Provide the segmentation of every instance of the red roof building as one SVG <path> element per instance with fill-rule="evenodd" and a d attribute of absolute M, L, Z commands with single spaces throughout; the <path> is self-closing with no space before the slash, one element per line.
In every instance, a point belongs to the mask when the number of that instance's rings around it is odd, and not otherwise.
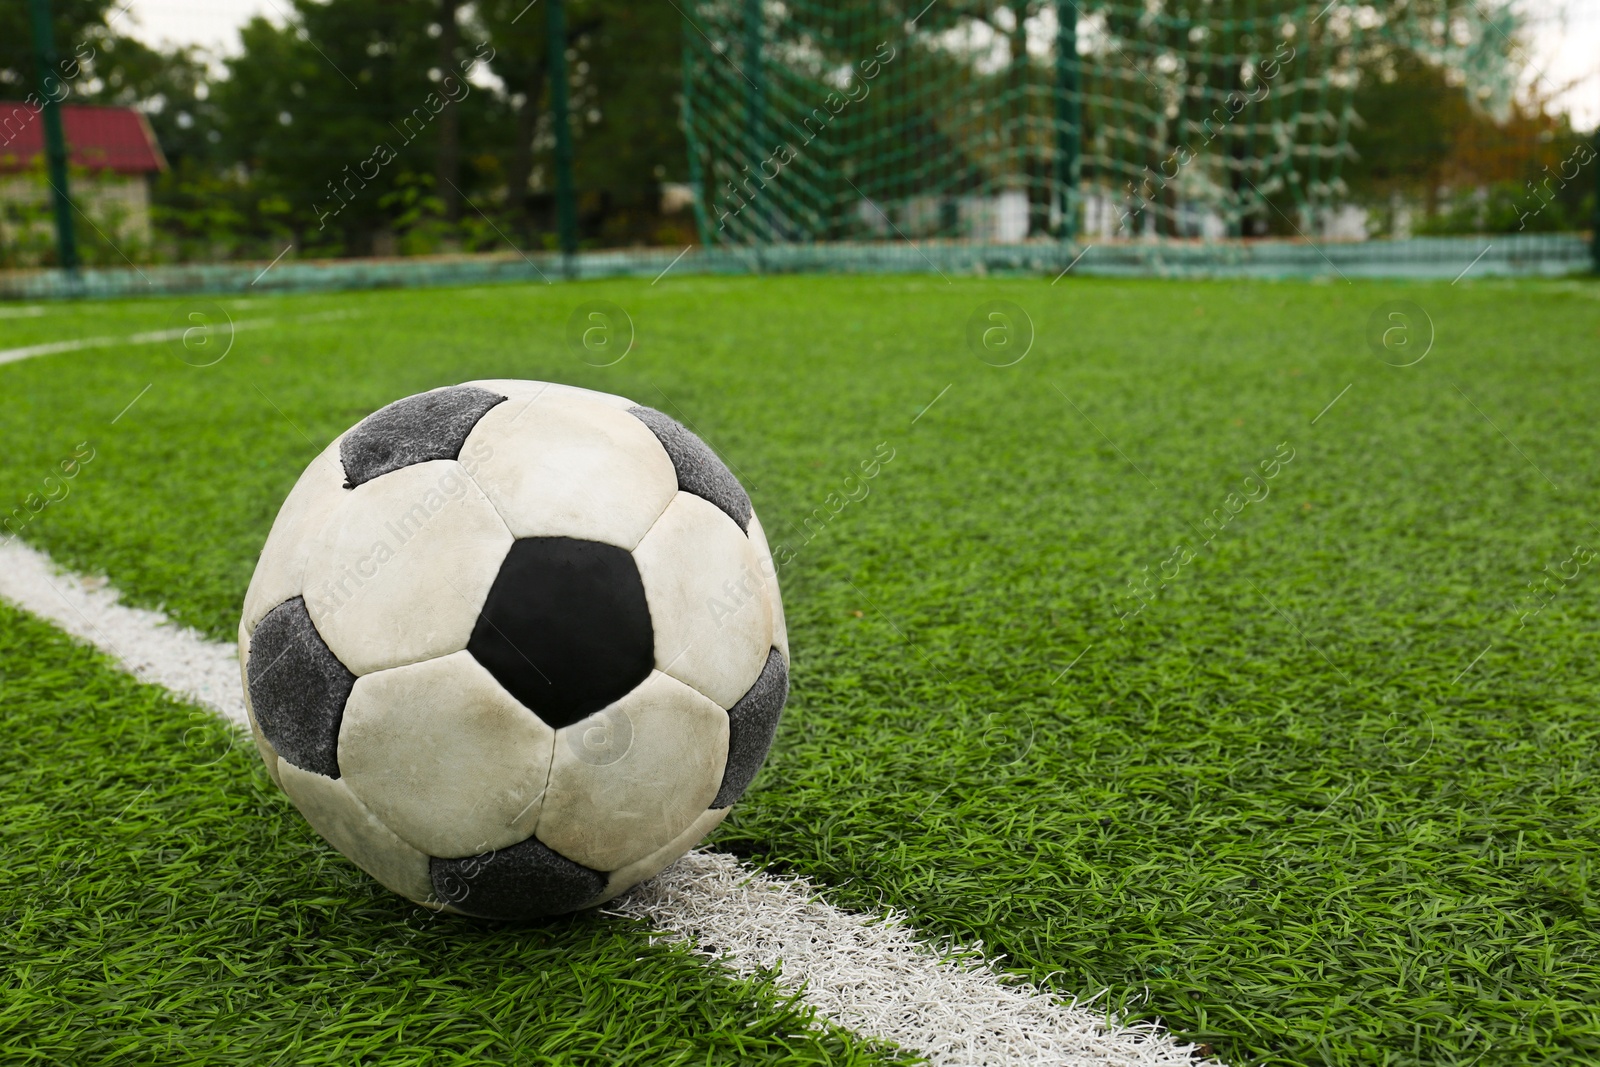
<path fill-rule="evenodd" d="M 128 175 L 146 174 L 167 170 L 167 162 L 144 115 L 132 108 L 77 105 L 60 106 L 71 165 L 97 171 Z M 24 102 L 0 102 L 0 172 L 27 171 L 44 152 L 43 126 L 40 109 Z"/>
<path fill-rule="evenodd" d="M 63 105 L 61 111 L 70 162 L 74 169 L 88 173 L 69 182 L 74 207 L 91 222 L 95 239 L 108 239 L 123 259 L 138 255 L 152 244 L 151 178 L 169 168 L 146 118 L 133 108 Z M 30 103 L 0 101 L 0 261 L 15 265 L 36 265 L 49 239 L 49 183 L 42 171 L 44 148 L 43 123 L 40 109 Z"/>

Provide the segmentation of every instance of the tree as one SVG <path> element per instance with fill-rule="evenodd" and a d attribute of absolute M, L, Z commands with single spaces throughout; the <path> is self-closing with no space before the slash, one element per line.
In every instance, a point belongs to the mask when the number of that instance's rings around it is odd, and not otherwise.
<path fill-rule="evenodd" d="M 681 16 L 668 4 L 635 4 L 624 0 L 568 0 L 567 45 L 571 83 L 569 120 L 576 145 L 575 171 L 585 236 L 616 240 L 646 236 L 655 213 L 660 180 L 685 176 L 685 147 L 679 115 L 681 104 Z M 549 173 L 554 139 L 548 123 L 548 42 L 544 14 L 523 0 L 485 0 L 475 6 L 482 33 L 495 50 L 490 67 L 503 81 L 514 120 L 511 140 L 503 149 L 506 166 L 506 201 L 526 232 L 554 183 Z"/>
<path fill-rule="evenodd" d="M 1387 201 L 1396 195 L 1423 194 L 1428 216 L 1436 213 L 1439 191 L 1453 143 L 1464 127 L 1488 121 L 1471 107 L 1465 87 L 1449 84 L 1445 72 L 1413 52 L 1403 50 L 1391 54 L 1381 66 L 1374 64 L 1355 93 L 1353 105 L 1361 120 L 1352 132 L 1351 146 L 1356 156 L 1344 170 L 1353 194 L 1369 201 Z"/>
<path fill-rule="evenodd" d="M 22 100 L 37 90 L 39 84 L 32 44 L 32 27 L 29 3 L 16 1 L 0 5 L 0 94 Z M 52 7 L 55 40 L 62 59 L 92 57 L 113 33 L 106 20 L 113 0 L 53 0 Z M 53 72 L 65 82 L 69 93 L 87 84 L 77 72 L 66 77 L 69 67 Z"/>
<path fill-rule="evenodd" d="M 1423 232 L 1494 232 L 1582 228 L 1587 183 L 1570 179 L 1585 154 L 1567 116 L 1552 115 L 1548 99 L 1534 97 L 1520 101 L 1508 98 L 1527 52 L 1514 46 L 1516 22 L 1483 29 L 1477 41 L 1445 20 L 1420 28 L 1413 22 L 1398 26 L 1412 31 L 1381 38 L 1367 52 L 1353 106 L 1361 119 L 1350 140 L 1354 158 L 1344 170 L 1355 199 L 1371 204 L 1421 202 Z M 1510 18 L 1504 9 L 1476 11 L 1481 19 Z M 1438 0 L 1438 11 L 1448 15 L 1450 4 Z"/>
<path fill-rule="evenodd" d="M 439 10 L 436 0 L 295 0 L 291 20 L 280 28 L 258 17 L 242 29 L 242 54 L 228 61 L 228 77 L 214 88 L 226 151 L 243 165 L 262 191 L 287 201 L 291 223 L 305 244 L 365 253 L 376 250 L 407 196 L 445 172 L 437 165 L 443 113 L 477 111 L 492 105 L 487 94 L 475 89 L 465 74 L 478 55 L 463 56 L 450 71 L 438 66 L 439 46 L 429 34 Z"/>
<path fill-rule="evenodd" d="M 578 68 L 580 83 L 574 93 L 572 123 L 576 139 L 576 181 L 589 232 L 609 242 L 646 238 L 658 212 L 661 181 L 687 178 L 687 149 L 681 123 L 681 76 L 682 18 L 671 5 L 611 0 L 587 6 L 599 23 L 578 38 Z"/>
<path fill-rule="evenodd" d="M 495 51 L 489 68 L 501 79 L 512 116 L 512 125 L 508 141 L 499 147 L 505 174 L 505 206 L 512 215 L 525 240 L 532 235 L 533 213 L 529 198 L 537 155 L 541 154 L 540 119 L 547 107 L 547 40 L 543 12 L 522 0 L 484 0 L 475 6 L 480 31 Z M 584 31 L 586 23 L 569 23 L 569 38 Z"/>

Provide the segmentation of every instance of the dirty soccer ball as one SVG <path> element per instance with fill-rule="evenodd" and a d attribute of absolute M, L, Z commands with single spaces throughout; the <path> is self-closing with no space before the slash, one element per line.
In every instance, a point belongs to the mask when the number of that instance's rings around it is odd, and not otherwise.
<path fill-rule="evenodd" d="M 740 483 L 700 439 L 666 415 L 615 396 L 543 382 L 478 381 L 408 397 L 379 410 L 337 439 L 304 472 L 275 520 L 246 596 L 239 650 L 255 739 L 270 774 L 321 836 L 380 883 L 420 904 L 486 918 L 526 920 L 602 903 L 664 868 L 714 829 L 745 790 L 767 754 L 787 693 L 787 644 L 775 570 L 763 530 Z"/>

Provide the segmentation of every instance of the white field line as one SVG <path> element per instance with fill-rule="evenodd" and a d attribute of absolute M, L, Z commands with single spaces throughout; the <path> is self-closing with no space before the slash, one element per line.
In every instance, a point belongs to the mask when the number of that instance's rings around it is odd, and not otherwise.
<path fill-rule="evenodd" d="M 8 363 L 42 356 L 87 349 L 117 346 L 150 344 L 179 339 L 192 327 L 142 332 L 119 337 L 104 335 L 58 341 L 0 350 L 0 364 Z M 354 312 L 338 311 L 297 317 L 289 320 L 282 320 L 272 317 L 230 323 L 231 333 L 275 325 L 282 321 L 298 323 L 350 317 Z"/>
<path fill-rule="evenodd" d="M 1086 1006 L 1062 1001 L 1024 982 L 999 975 L 975 950 L 946 945 L 943 952 L 919 939 L 902 916 L 893 913 L 875 916 L 847 912 L 823 901 L 812 884 L 802 879 L 771 877 L 728 854 L 696 849 L 606 910 L 648 922 L 670 939 L 687 938 L 698 953 L 719 960 L 742 976 L 780 967 L 779 984 L 795 991 L 823 1017 L 863 1035 L 886 1039 L 921 1053 L 935 1065 L 1126 1065 L 1132 1067 L 1194 1064 L 1195 1046 L 1179 1044 L 1155 1025 L 1121 1026 Z"/>
<path fill-rule="evenodd" d="M 119 604 L 119 592 L 100 579 L 60 572 L 47 555 L 14 538 L 0 543 L 0 596 L 105 652 L 141 681 L 162 686 L 183 698 L 207 707 L 241 727 L 248 727 L 236 648 L 209 640 L 193 630 L 172 625 L 162 613 Z"/>
<path fill-rule="evenodd" d="M 163 330 L 150 331 L 119 337 L 105 335 L 43 343 L 0 351 L 0 364 L 9 363 L 36 357 L 86 349 L 126 345 L 152 344 L 181 338 L 188 328 L 175 328 Z M 273 324 L 276 320 L 268 318 L 237 323 L 232 326 L 233 332 Z"/>
<path fill-rule="evenodd" d="M 805 879 L 773 877 L 726 854 L 695 849 L 659 876 L 612 904 L 608 912 L 644 921 L 669 940 L 687 939 L 695 951 L 743 975 L 780 968 L 778 982 L 834 1024 L 920 1052 L 940 1067 L 1013 1064 L 1104 1065 L 1171 1067 L 1195 1063 L 1195 1051 L 1153 1025 L 1121 1026 L 1083 1004 L 1066 1002 L 998 973 L 973 950 L 924 943 L 898 914 L 860 915 L 831 906 Z M 162 686 L 243 726 L 247 724 L 235 648 L 173 624 L 160 612 L 126 607 L 106 581 L 59 571 L 45 554 L 15 539 L 0 545 L 0 596 L 100 649 L 142 681 Z"/>

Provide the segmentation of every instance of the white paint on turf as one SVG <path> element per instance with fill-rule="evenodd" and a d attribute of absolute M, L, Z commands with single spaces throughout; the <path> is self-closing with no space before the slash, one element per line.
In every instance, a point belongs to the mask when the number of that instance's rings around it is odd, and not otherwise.
<path fill-rule="evenodd" d="M 920 1052 L 941 1067 L 1011 1064 L 1169 1066 L 1194 1063 L 1196 1052 L 1153 1025 L 1123 1026 L 1084 1005 L 1064 1002 L 1023 982 L 999 974 L 975 951 L 929 945 L 896 914 L 869 916 L 844 911 L 825 902 L 806 880 L 771 876 L 726 854 L 697 849 L 608 907 L 607 912 L 644 921 L 666 938 L 687 939 L 697 952 L 747 976 L 764 969 L 780 971 L 778 981 L 834 1024 Z M 247 726 L 235 649 L 170 622 L 162 613 L 120 605 L 118 592 L 103 579 L 60 572 L 46 555 L 14 539 L 0 546 L 0 596 L 101 649 L 136 677 L 211 709 L 236 725 Z"/>
<path fill-rule="evenodd" d="M 0 596 L 104 651 L 139 680 L 164 687 L 183 698 L 207 707 L 241 727 L 248 727 L 236 646 L 211 641 L 194 630 L 173 625 L 163 613 L 121 605 L 118 592 L 104 579 L 60 572 L 47 555 L 14 538 L 0 545 Z"/>
<path fill-rule="evenodd" d="M 999 976 L 977 951 L 948 946 L 938 953 L 895 914 L 868 916 L 845 911 L 822 901 L 815 886 L 802 879 L 772 877 L 724 853 L 695 849 L 654 879 L 645 882 L 605 910 L 651 924 L 671 938 L 688 938 L 699 953 L 719 960 L 743 976 L 781 967 L 780 984 L 796 991 L 824 1017 L 859 1034 L 886 1039 L 919 1052 L 938 1065 L 1060 1064 L 1148 1067 L 1194 1063 L 1194 1046 L 1180 1045 L 1156 1026 L 1119 1026 L 1085 1006 L 1066 1003 L 1019 980 Z"/>
<path fill-rule="evenodd" d="M 143 332 L 120 337 L 108 336 L 96 336 L 43 343 L 15 348 L 0 350 L 0 364 L 66 352 L 97 348 L 152 344 L 181 339 L 193 326 Z M 300 316 L 285 321 L 295 324 L 347 318 L 359 313 L 346 310 Z M 281 321 L 273 316 L 229 323 L 231 333 L 277 325 Z"/>
<path fill-rule="evenodd" d="M 174 328 L 162 330 L 142 332 L 122 337 L 97 336 L 44 343 L 16 348 L 0 350 L 0 364 L 65 352 L 97 348 L 151 344 L 180 339 L 188 332 L 188 328 Z M 258 320 L 247 320 L 231 325 L 234 332 L 276 324 L 276 319 L 267 318 Z"/>

